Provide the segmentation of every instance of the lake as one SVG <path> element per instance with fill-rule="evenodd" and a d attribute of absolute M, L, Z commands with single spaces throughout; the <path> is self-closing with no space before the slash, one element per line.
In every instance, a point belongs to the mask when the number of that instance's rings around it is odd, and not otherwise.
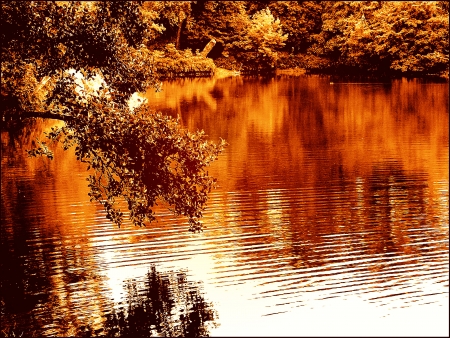
<path fill-rule="evenodd" d="M 195 234 L 188 232 L 187 220 L 175 217 L 165 209 L 158 209 L 159 221 L 140 229 L 126 222 L 120 229 L 109 223 L 101 206 L 89 201 L 86 166 L 76 161 L 73 151 L 55 148 L 55 159 L 27 158 L 25 151 L 36 137 L 56 123 L 39 121 L 15 134 L 2 132 L 1 197 L 2 330 L 4 334 L 47 336 L 131 334 L 135 336 L 156 335 L 277 335 L 449 335 L 449 108 L 448 83 L 401 79 L 380 83 L 344 83 L 317 76 L 239 77 L 180 79 L 164 82 L 162 92 L 145 94 L 151 106 L 172 116 L 179 115 L 183 125 L 191 130 L 203 129 L 211 140 L 225 139 L 229 145 L 208 171 L 218 179 L 216 190 L 212 191 L 203 220 L 205 232 Z"/>

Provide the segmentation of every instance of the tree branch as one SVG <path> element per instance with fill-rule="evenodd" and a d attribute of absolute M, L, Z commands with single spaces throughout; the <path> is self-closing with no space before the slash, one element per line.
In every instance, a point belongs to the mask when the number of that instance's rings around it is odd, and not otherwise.
<path fill-rule="evenodd" d="M 73 116 L 69 115 L 58 114 L 47 112 L 26 111 L 19 114 L 9 115 L 8 117 L 12 119 L 17 119 L 34 118 L 53 119 L 65 121 L 73 120 L 74 118 Z"/>

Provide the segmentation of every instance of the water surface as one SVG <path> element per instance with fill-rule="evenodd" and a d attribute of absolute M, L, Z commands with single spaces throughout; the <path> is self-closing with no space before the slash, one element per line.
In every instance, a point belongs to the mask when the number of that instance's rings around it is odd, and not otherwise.
<path fill-rule="evenodd" d="M 181 79 L 164 83 L 163 92 L 146 94 L 151 106 L 173 116 L 179 115 L 183 124 L 191 130 L 202 129 L 214 140 L 225 138 L 230 145 L 208 171 L 218 179 L 218 188 L 212 192 L 204 218 L 205 232 L 198 234 L 187 233 L 188 223 L 161 208 L 159 221 L 145 228 L 136 228 L 128 224 L 119 229 L 108 223 L 100 206 L 89 202 L 85 167 L 77 162 L 72 153 L 57 150 L 53 161 L 26 158 L 24 151 L 32 139 L 51 124 L 39 123 L 17 137 L 2 133 L 2 258 L 2 269 L 9 272 L 3 279 L 2 311 L 7 319 L 6 326 L 38 335 L 70 335 L 91 330 L 100 334 L 119 329 L 110 319 L 124 313 L 131 328 L 142 322 L 155 334 L 266 335 L 448 335 L 448 203 L 449 191 L 448 84 L 401 80 L 383 84 L 331 84 L 326 77 L 271 78 Z M 160 316 L 143 318 L 141 309 L 151 309 Z M 186 317 L 194 319 L 187 325 Z"/>

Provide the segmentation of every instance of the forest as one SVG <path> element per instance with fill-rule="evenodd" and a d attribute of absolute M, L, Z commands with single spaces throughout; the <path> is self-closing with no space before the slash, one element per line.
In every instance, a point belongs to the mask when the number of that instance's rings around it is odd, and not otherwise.
<path fill-rule="evenodd" d="M 201 1 L 167 2 L 146 2 L 145 7 L 157 13 L 155 20 L 163 29 L 153 42 L 151 48 L 163 50 L 171 43 L 177 50 L 200 51 L 213 38 L 217 43 L 207 56 L 213 59 L 216 66 L 231 69 L 262 69 L 267 71 L 276 68 L 282 69 L 298 67 L 321 73 L 359 73 L 392 76 L 420 76 L 430 74 L 437 74 L 448 77 L 449 38 L 448 33 L 448 1 L 251 1 Z"/>

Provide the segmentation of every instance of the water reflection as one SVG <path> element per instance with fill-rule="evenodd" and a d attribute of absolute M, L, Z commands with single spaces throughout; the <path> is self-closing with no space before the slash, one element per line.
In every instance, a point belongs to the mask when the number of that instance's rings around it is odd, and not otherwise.
<path fill-rule="evenodd" d="M 387 85 L 329 84 L 325 78 L 314 77 L 265 79 L 237 77 L 228 79 L 197 79 L 166 82 L 162 92 L 149 97 L 152 104 L 169 114 L 180 113 L 183 123 L 190 129 L 204 129 L 212 139 L 225 138 L 229 144 L 224 154 L 208 170 L 218 178 L 219 187 L 212 192 L 204 217 L 206 232 L 194 235 L 184 231 L 188 225 L 161 208 L 159 221 L 145 228 L 136 228 L 127 223 L 120 229 L 105 221 L 102 207 L 89 202 L 85 167 L 77 162 L 72 153 L 56 150 L 54 160 L 26 158 L 24 150 L 36 135 L 28 132 L 12 137 L 2 133 L 1 237 L 2 270 L 9 272 L 2 280 L 2 319 L 7 317 L 8 329 L 15 325 L 30 334 L 56 336 L 99 334 L 124 334 L 140 327 L 130 325 L 150 307 L 170 316 L 165 320 L 145 315 L 153 334 L 187 334 L 180 318 L 179 308 L 206 304 L 203 292 L 214 302 L 214 307 L 220 315 L 220 326 L 214 328 L 214 320 L 204 321 L 210 335 L 426 335 L 440 335 L 448 325 L 448 158 L 448 84 L 397 80 Z M 183 284 L 177 281 L 177 272 L 189 279 L 205 282 L 197 288 L 201 297 L 176 296 Z M 143 277 L 151 263 L 160 271 L 179 271 L 174 273 L 155 272 L 154 278 L 168 296 L 149 296 L 150 277 Z M 124 293 L 123 280 L 129 280 L 130 292 Z M 47 127 L 38 123 L 33 128 L 38 132 Z M 110 315 L 109 330 L 105 325 L 105 313 Z M 196 292 L 196 283 L 186 288 Z M 207 312 L 195 318 L 209 318 Z"/>
<path fill-rule="evenodd" d="M 211 327 L 216 327 L 217 314 L 210 303 L 206 302 L 197 284 L 187 281 L 185 272 L 159 273 L 153 265 L 145 279 L 145 287 L 140 291 L 137 281 L 131 280 L 126 283 L 127 294 L 125 302 L 125 310 L 122 306 L 117 310 L 113 310 L 108 316 L 103 328 L 107 337 L 147 337 L 151 336 L 184 337 L 202 337 L 209 336 Z"/>
<path fill-rule="evenodd" d="M 204 217 L 213 251 L 220 259 L 218 278 L 222 287 L 254 285 L 253 302 L 261 314 L 296 313 L 297 305 L 312 308 L 331 299 L 347 299 L 351 294 L 362 300 L 361 304 L 372 303 L 390 310 L 423 304 L 443 304 L 448 297 L 448 83 L 425 83 L 415 80 L 396 80 L 386 84 L 329 84 L 329 79 L 320 77 L 274 78 L 263 82 L 259 79 L 242 77 L 207 81 L 186 80 L 166 82 L 162 93 L 146 93 L 150 103 L 169 114 L 180 114 L 183 122 L 190 129 L 203 129 L 213 138 L 225 138 L 230 145 L 218 161 L 211 166 L 210 173 L 219 178 L 219 188 L 214 192 Z M 349 309 L 350 316 L 341 320 L 348 325 L 357 311 Z M 341 323 L 332 333 L 345 332 Z M 262 299 L 266 299 L 263 307 L 255 304 Z M 317 331 L 286 331 L 301 334 Z M 386 334 L 380 326 L 375 332 Z M 220 334 L 231 332 L 219 330 Z"/>
<path fill-rule="evenodd" d="M 169 336 L 206 336 L 215 325 L 216 313 L 211 304 L 206 302 L 198 284 L 188 281 L 185 272 L 161 273 L 153 267 L 142 284 L 134 280 L 127 283 L 128 293 L 124 300 L 125 308 L 119 306 L 115 311 L 110 299 L 110 292 L 107 275 L 110 255 L 103 257 L 104 248 L 101 243 L 109 244 L 120 237 L 111 238 L 111 234 L 123 235 L 109 223 L 104 224 L 104 213 L 101 207 L 89 202 L 85 171 L 82 164 L 78 163 L 72 151 L 65 152 L 55 147 L 55 160 L 51 161 L 45 158 L 27 159 L 25 149 L 31 147 L 32 141 L 55 124 L 51 122 L 36 121 L 32 128 L 23 128 L 12 132 L 2 132 L 1 238 L 0 249 L 1 259 L 0 292 L 2 325 L 1 334 L 7 336 L 82 336 L 101 335 L 127 337 L 146 336 L 150 333 Z M 133 234 L 142 236 L 135 228 Z M 126 242 L 134 237 L 125 237 Z"/>
<path fill-rule="evenodd" d="M 210 231 L 227 232 L 240 237 L 232 244 L 244 247 L 252 246 L 253 250 L 242 250 L 240 260 L 247 263 L 255 260 L 290 257 L 290 262 L 294 268 L 312 268 L 326 265 L 332 257 L 335 261 L 340 255 L 343 262 L 352 258 L 376 255 L 422 255 L 427 249 L 427 245 L 411 245 L 416 242 L 434 240 L 435 249 L 445 250 L 448 246 L 447 240 L 448 210 L 448 198 L 444 195 L 440 199 L 438 191 L 434 196 L 429 188 L 427 175 L 407 173 L 398 162 L 387 161 L 374 164 L 371 174 L 363 178 L 359 176 L 353 180 L 343 179 L 333 184 L 329 182 L 317 183 L 314 188 L 307 187 L 264 190 L 223 195 L 219 193 L 214 203 L 215 210 L 210 211 L 219 225 Z M 256 236 L 258 236 L 257 243 L 262 249 L 256 249 Z M 435 197 L 430 201 L 430 195 Z"/>
<path fill-rule="evenodd" d="M 316 77 L 275 78 L 263 83 L 257 78 L 231 78 L 212 80 L 188 80 L 167 82 L 162 93 L 147 93 L 150 103 L 155 107 L 173 115 L 179 114 L 189 129 L 203 129 L 213 138 L 225 138 L 230 145 L 222 159 L 213 165 L 221 175 L 228 175 L 221 182 L 227 190 L 261 188 L 282 181 L 287 176 L 292 184 L 302 185 L 312 179 L 318 181 L 338 179 L 344 175 L 352 177 L 368 174 L 371 169 L 365 164 L 387 159 L 396 159 L 408 171 L 423 171 L 448 179 L 448 173 L 441 164 L 449 159 L 445 145 L 448 140 L 448 84 L 422 84 L 417 81 L 397 80 L 387 85 L 330 85 L 328 79 Z"/>

